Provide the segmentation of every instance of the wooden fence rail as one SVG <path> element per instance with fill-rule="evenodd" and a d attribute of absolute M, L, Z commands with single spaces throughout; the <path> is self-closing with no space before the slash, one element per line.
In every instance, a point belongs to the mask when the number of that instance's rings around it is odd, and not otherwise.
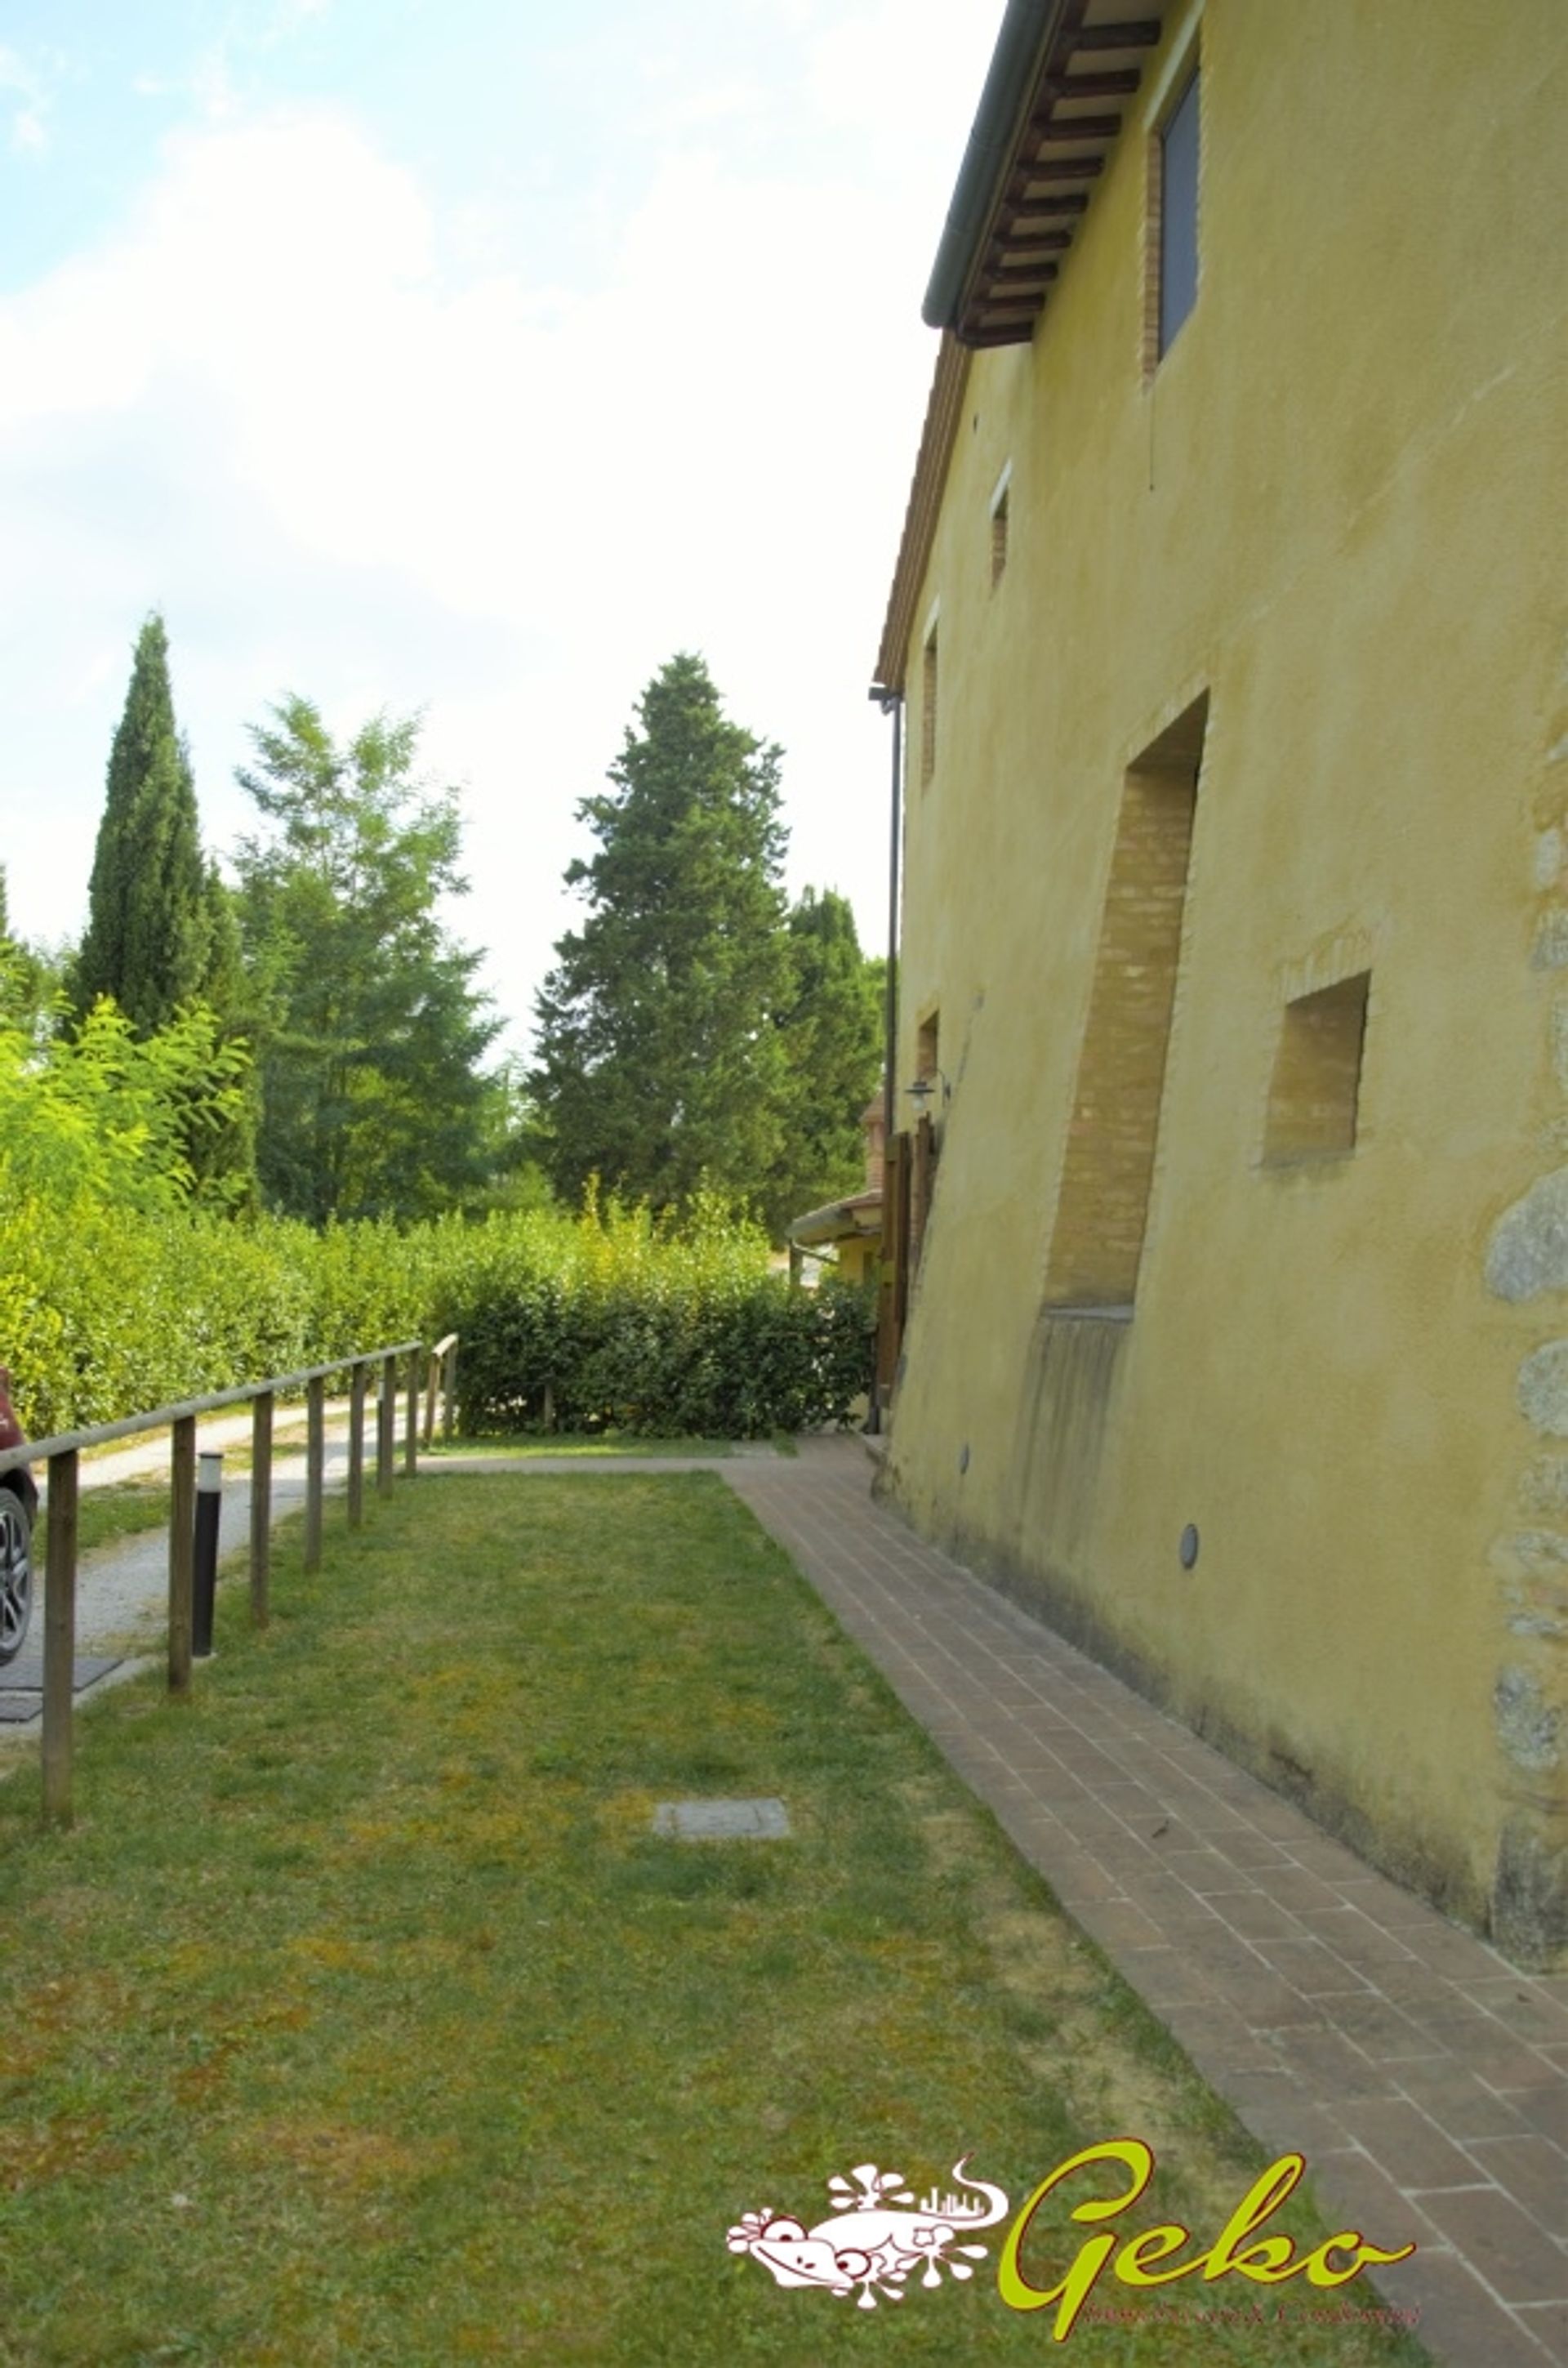
<path fill-rule="evenodd" d="M 188 1699 L 191 1680 L 197 1417 L 247 1403 L 253 1409 L 249 1567 L 252 1624 L 264 1628 L 268 1617 L 274 1412 L 278 1395 L 305 1391 L 307 1440 L 303 1556 L 307 1570 L 320 1565 L 325 1466 L 325 1382 L 347 1370 L 351 1379 L 347 1499 L 349 1526 L 359 1527 L 363 1517 L 363 1419 L 369 1372 L 380 1367 L 375 1479 L 379 1495 L 391 1494 L 396 1453 L 399 1364 L 407 1360 L 403 1460 L 408 1474 L 417 1472 L 422 1342 L 407 1341 L 0 1452 L 0 1474 L 36 1461 L 48 1463 L 48 1487 L 42 1729 L 43 1816 L 47 1824 L 69 1825 L 72 1815 L 79 1457 L 81 1451 L 166 1427 L 172 1433 L 172 1482 L 169 1540 L 168 1687 L 176 1699 Z M 445 1383 L 444 1429 L 451 1436 L 458 1336 L 448 1335 L 429 1353 L 425 1441 L 430 1445 L 438 1381 Z"/>

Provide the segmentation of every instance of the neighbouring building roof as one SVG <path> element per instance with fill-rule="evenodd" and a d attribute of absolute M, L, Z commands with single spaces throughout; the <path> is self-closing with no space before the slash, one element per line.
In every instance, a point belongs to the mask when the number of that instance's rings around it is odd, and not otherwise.
<path fill-rule="evenodd" d="M 800 1247 L 810 1248 L 837 1241 L 877 1236 L 881 1233 L 884 1172 L 884 1113 L 881 1099 L 876 1097 L 865 1109 L 860 1117 L 865 1138 L 865 1183 L 862 1190 L 805 1213 L 790 1222 L 788 1237 Z"/>
<path fill-rule="evenodd" d="M 849 1239 L 877 1236 L 881 1231 L 882 1193 L 880 1190 L 829 1204 L 794 1219 L 789 1228 L 789 1239 L 804 1249 Z"/>

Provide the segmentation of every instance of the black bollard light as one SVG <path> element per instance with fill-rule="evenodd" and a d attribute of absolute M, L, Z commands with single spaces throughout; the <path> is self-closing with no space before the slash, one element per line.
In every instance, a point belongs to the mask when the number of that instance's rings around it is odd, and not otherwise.
<path fill-rule="evenodd" d="M 215 1590 L 222 1493 L 222 1453 L 206 1451 L 199 1455 L 195 1518 L 192 1622 L 192 1657 L 211 1657 Z"/>

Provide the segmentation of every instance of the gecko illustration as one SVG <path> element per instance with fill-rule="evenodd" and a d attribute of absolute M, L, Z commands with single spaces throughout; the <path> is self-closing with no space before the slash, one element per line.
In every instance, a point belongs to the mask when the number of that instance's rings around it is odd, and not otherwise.
<path fill-rule="evenodd" d="M 959 2241 L 963 2234 L 996 2224 L 1009 2208 L 1003 2190 L 968 2176 L 968 2154 L 954 2166 L 953 2181 L 968 2192 L 938 2195 L 935 2189 L 922 2201 L 903 2184 L 903 2175 L 866 2164 L 827 2181 L 834 2214 L 811 2228 L 788 2214 L 748 2213 L 727 2234 L 729 2250 L 755 2254 L 781 2286 L 822 2288 L 845 2297 L 858 2289 L 858 2307 L 874 2308 L 878 2298 L 903 2300 L 903 2285 L 910 2271 L 924 2263 L 923 2285 L 937 2286 L 942 2268 L 959 2281 L 972 2276 L 971 2261 L 984 2258 L 986 2247 Z"/>

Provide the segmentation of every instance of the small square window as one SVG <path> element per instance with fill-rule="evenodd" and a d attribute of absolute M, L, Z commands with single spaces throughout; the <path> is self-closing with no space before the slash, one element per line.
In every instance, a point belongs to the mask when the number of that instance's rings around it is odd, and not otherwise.
<path fill-rule="evenodd" d="M 1364 972 L 1287 1004 L 1272 1075 L 1264 1142 L 1264 1165 L 1281 1166 L 1346 1157 L 1356 1147 L 1369 974 Z"/>

